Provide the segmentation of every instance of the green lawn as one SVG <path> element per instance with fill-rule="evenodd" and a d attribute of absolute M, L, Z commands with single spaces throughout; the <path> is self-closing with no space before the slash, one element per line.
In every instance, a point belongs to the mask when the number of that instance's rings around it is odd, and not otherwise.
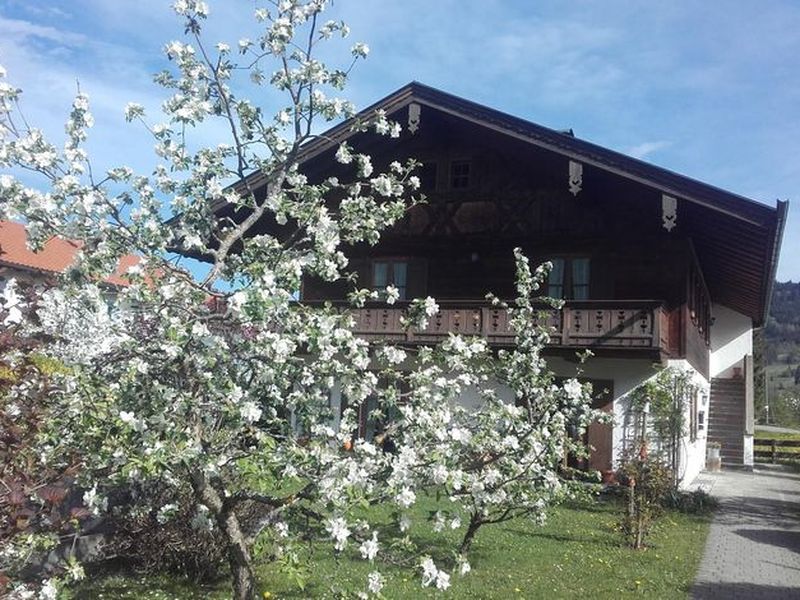
<path fill-rule="evenodd" d="M 402 599 L 443 597 L 464 598 L 532 599 L 537 598 L 685 598 L 696 573 L 708 529 L 709 518 L 669 512 L 661 521 L 651 539 L 651 547 L 643 551 L 634 551 L 622 546 L 617 526 L 620 505 L 612 501 L 553 509 L 546 525 L 540 527 L 528 521 L 512 521 L 502 525 L 488 526 L 478 533 L 470 558 L 473 570 L 465 577 L 454 575 L 448 595 L 421 587 L 417 576 L 386 564 L 372 566 L 356 557 L 356 549 L 352 548 L 338 561 L 333 557 L 330 544 L 317 543 L 306 546 L 304 552 L 310 568 L 308 585 L 302 591 L 275 567 L 262 566 L 259 571 L 262 591 L 272 598 L 333 598 L 332 585 L 338 584 L 348 598 L 363 587 L 367 573 L 377 567 L 388 579 L 384 597 Z M 75 590 L 75 598 L 136 598 L 151 599 L 226 598 L 228 591 L 225 583 L 203 588 L 172 579 L 113 576 L 94 580 Z M 452 546 L 433 545 L 433 538 L 425 539 L 422 529 L 412 529 L 414 540 L 439 562 L 444 561 L 448 547 L 455 547 L 459 532 L 451 532 Z"/>

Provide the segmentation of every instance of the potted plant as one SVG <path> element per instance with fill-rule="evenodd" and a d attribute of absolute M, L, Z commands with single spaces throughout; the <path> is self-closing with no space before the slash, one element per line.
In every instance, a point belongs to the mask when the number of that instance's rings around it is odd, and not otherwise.
<path fill-rule="evenodd" d="M 721 444 L 718 442 L 708 442 L 707 447 L 707 460 L 706 469 L 713 472 L 721 470 Z"/>

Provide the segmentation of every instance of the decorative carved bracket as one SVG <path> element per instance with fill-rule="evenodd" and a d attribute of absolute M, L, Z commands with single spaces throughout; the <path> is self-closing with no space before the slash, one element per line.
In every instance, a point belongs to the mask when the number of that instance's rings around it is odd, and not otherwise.
<path fill-rule="evenodd" d="M 677 225 L 677 199 L 671 196 L 662 193 L 662 225 L 667 231 L 671 231 Z"/>
<path fill-rule="evenodd" d="M 575 161 L 569 160 L 569 190 L 575 197 L 582 190 L 583 176 L 583 168 L 582 164 Z"/>
<path fill-rule="evenodd" d="M 413 134 L 417 132 L 419 128 L 420 124 L 421 110 L 421 106 L 416 103 L 410 103 L 409 106 L 408 123 L 408 127 L 409 131 Z"/>

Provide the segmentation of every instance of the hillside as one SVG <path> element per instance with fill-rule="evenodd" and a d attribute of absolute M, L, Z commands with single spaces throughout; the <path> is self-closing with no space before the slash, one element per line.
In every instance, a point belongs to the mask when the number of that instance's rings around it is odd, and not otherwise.
<path fill-rule="evenodd" d="M 800 283 L 790 282 L 776 282 L 769 317 L 763 332 L 763 355 L 768 376 L 771 414 L 770 421 L 786 425 L 800 425 L 800 349 Z M 757 405 L 761 406 L 762 410 L 757 410 L 757 415 L 763 419 L 763 399 L 757 397 Z"/>

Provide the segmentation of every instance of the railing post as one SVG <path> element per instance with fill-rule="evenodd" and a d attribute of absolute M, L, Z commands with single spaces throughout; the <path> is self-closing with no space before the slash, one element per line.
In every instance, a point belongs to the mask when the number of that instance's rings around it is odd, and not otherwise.
<path fill-rule="evenodd" d="M 777 463 L 777 441 L 778 440 L 775 439 L 771 440 L 772 444 L 772 457 L 771 461 L 773 465 Z"/>
<path fill-rule="evenodd" d="M 571 321 L 570 307 L 564 305 L 560 311 L 561 325 L 561 342 L 562 346 L 568 346 L 569 339 L 568 326 Z"/>

